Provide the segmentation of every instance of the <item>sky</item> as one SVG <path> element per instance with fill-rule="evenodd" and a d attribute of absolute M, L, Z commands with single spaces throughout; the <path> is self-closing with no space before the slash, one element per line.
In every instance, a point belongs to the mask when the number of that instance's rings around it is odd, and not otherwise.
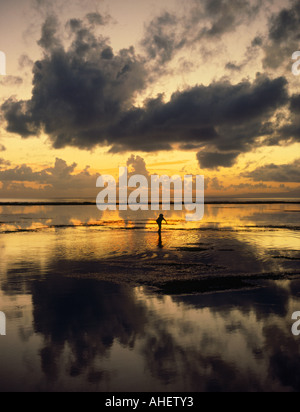
<path fill-rule="evenodd" d="M 0 76 L 0 198 L 78 198 L 97 197 L 96 180 L 101 173 L 118 177 L 119 167 L 128 166 L 132 173 L 179 175 L 192 174 L 205 175 L 207 197 L 300 197 L 300 96 L 299 92 L 300 78 L 292 73 L 292 54 L 300 49 L 300 1 L 276 0 L 122 0 L 0 0 L 0 50 L 6 54 L 6 76 Z"/>

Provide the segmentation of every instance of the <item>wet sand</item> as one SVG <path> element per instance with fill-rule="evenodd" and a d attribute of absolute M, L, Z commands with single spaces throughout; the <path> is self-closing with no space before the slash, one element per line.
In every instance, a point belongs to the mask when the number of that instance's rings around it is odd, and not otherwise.
<path fill-rule="evenodd" d="M 297 370 L 300 365 L 300 340 L 291 333 L 293 311 L 300 311 L 300 240 L 298 220 L 300 205 L 270 204 L 266 205 L 211 205 L 206 207 L 205 219 L 199 223 L 187 224 L 180 213 L 169 212 L 165 214 L 169 224 L 159 237 L 155 223 L 155 214 L 101 214 L 92 206 L 1 206 L 0 310 L 7 314 L 7 336 L 0 337 L 0 391 L 8 391 L 237 391 L 299 391 L 300 387 Z"/>

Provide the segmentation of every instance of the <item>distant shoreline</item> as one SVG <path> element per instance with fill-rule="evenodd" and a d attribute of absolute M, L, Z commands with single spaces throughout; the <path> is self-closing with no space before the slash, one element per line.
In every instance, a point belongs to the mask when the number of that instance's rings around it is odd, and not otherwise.
<path fill-rule="evenodd" d="M 0 206 L 96 206 L 96 202 L 91 202 L 61 201 L 63 202 L 55 201 L 54 202 L 48 201 L 24 201 L 2 202 L 0 200 Z M 263 204 L 261 205 L 270 204 L 300 204 L 300 200 L 286 200 L 264 200 L 258 201 L 260 200 L 238 201 L 234 200 L 222 201 L 224 200 L 216 201 L 206 201 L 204 205 L 256 205 Z M 174 206 L 176 204 L 173 202 L 171 202 L 171 206 Z M 161 206 L 163 205 L 160 201 L 159 205 Z M 117 203 L 117 208 L 121 204 Z M 151 206 L 151 203 L 148 204 Z"/>

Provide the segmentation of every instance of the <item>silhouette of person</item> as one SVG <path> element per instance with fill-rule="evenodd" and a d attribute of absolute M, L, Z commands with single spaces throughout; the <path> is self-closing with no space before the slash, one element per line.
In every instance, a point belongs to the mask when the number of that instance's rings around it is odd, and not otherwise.
<path fill-rule="evenodd" d="M 167 224 L 167 221 L 165 219 L 163 214 L 159 214 L 161 215 L 159 217 L 156 221 L 159 227 L 159 231 L 157 232 L 161 233 L 162 225 L 162 223 L 164 220 Z"/>

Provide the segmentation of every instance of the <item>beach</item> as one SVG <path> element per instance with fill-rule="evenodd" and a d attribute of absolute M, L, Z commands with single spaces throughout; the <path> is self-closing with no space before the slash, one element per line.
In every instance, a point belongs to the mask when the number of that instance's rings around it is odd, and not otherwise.
<path fill-rule="evenodd" d="M 202 222 L 185 222 L 185 212 L 164 211 L 168 224 L 164 224 L 161 236 L 157 233 L 157 212 L 101 212 L 93 205 L 67 204 L 1 205 L 0 246 L 0 308 L 7 316 L 7 336 L 0 338 L 0 391 L 114 391 L 298 391 L 300 387 L 296 372 L 300 360 L 299 339 L 292 334 L 292 314 L 300 309 L 300 267 L 299 202 L 207 204 Z"/>

